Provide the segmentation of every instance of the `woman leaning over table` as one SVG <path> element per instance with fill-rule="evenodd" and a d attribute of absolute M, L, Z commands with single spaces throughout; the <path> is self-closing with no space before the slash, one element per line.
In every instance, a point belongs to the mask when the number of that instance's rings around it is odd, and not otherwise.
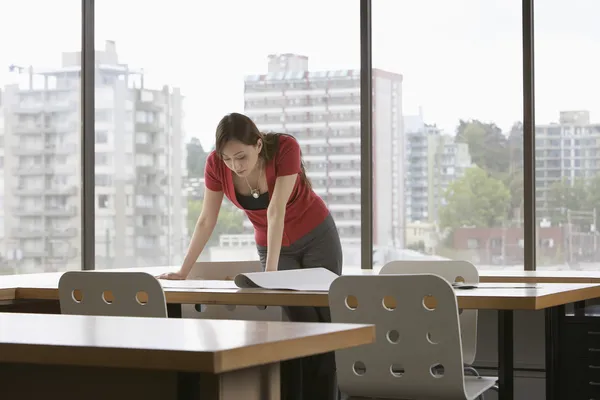
<path fill-rule="evenodd" d="M 254 227 L 258 253 L 265 271 L 272 271 L 319 267 L 325 267 L 340 276 L 342 267 L 342 249 L 336 225 L 325 203 L 313 190 L 305 170 L 298 141 L 290 135 L 274 133 L 261 133 L 251 119 L 242 114 L 232 113 L 222 118 L 216 129 L 216 148 L 207 158 L 205 170 L 205 191 L 203 207 L 195 228 L 187 254 L 179 271 L 160 275 L 160 279 L 185 279 L 204 248 L 215 227 L 224 195 L 235 205 L 244 211 Z M 302 359 L 302 371 L 296 371 L 289 377 L 283 377 L 284 382 L 293 379 L 302 381 L 302 393 L 296 393 L 294 398 L 316 400 L 334 398 L 337 394 L 334 353 Z M 290 321 L 303 322 L 330 322 L 329 308 L 295 307 L 283 307 Z"/>

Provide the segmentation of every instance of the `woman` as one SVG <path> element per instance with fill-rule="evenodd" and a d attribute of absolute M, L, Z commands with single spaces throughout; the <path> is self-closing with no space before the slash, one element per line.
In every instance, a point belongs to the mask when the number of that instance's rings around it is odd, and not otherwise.
<path fill-rule="evenodd" d="M 235 205 L 244 211 L 254 227 L 258 253 L 265 271 L 272 271 L 304 268 L 325 267 L 340 276 L 342 268 L 342 249 L 337 229 L 327 207 L 321 198 L 313 191 L 302 161 L 300 146 L 294 137 L 285 134 L 261 133 L 251 119 L 242 114 L 232 113 L 224 117 L 219 123 L 216 130 L 216 148 L 207 158 L 205 170 L 205 193 L 203 207 L 195 228 L 187 254 L 179 271 L 160 275 L 160 279 L 185 279 L 204 248 L 215 227 L 224 194 Z M 302 393 L 295 393 L 296 398 L 316 400 L 331 398 L 336 395 L 334 355 L 329 354 L 307 358 L 302 361 L 302 370 L 282 379 L 302 379 Z M 289 320 L 300 322 L 330 322 L 329 308 L 285 307 Z"/>

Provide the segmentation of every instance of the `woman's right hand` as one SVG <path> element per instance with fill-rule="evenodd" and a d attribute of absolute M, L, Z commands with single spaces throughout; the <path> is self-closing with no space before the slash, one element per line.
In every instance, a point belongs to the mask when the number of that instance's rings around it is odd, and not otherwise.
<path fill-rule="evenodd" d="M 185 280 L 186 276 L 181 272 L 183 271 L 174 271 L 176 272 L 172 272 L 164 273 L 156 277 L 157 279 L 174 280 Z"/>

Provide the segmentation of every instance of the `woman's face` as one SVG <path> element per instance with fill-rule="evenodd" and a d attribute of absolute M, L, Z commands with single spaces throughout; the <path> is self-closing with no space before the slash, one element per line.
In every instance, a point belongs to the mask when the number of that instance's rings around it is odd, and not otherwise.
<path fill-rule="evenodd" d="M 226 143 L 223 149 L 222 155 L 222 159 L 228 167 L 240 177 L 247 177 L 254 169 L 257 165 L 259 154 L 262 148 L 262 140 L 259 139 L 256 145 L 248 145 L 236 140 L 231 140 Z"/>

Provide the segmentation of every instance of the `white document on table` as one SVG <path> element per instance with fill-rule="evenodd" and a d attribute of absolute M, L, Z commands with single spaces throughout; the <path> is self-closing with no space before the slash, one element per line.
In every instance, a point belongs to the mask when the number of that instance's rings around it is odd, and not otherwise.
<path fill-rule="evenodd" d="M 233 281 L 229 280 L 164 280 L 160 279 L 159 281 L 163 288 L 186 289 L 240 289 Z"/>
<path fill-rule="evenodd" d="M 316 291 L 323 291 L 328 292 L 331 284 L 338 276 L 338 275 L 324 268 L 307 268 L 305 269 L 299 269 L 279 271 L 242 273 L 237 275 L 234 279 L 235 284 L 240 288 L 260 288 L 274 290 Z"/>

